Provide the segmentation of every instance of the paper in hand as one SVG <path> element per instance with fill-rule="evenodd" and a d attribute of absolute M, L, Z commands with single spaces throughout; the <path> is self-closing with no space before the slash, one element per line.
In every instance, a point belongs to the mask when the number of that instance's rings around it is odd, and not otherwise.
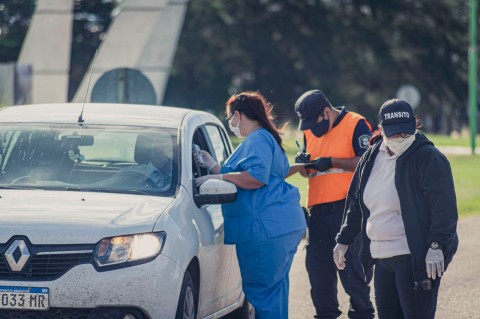
<path fill-rule="evenodd" d="M 303 166 L 311 164 L 312 163 L 309 162 L 305 163 L 295 163 L 289 166 L 292 167 Z"/>

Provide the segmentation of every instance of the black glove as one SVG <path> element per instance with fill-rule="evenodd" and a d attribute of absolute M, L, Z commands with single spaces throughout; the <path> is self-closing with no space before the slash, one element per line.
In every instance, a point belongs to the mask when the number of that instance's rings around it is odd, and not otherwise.
<path fill-rule="evenodd" d="M 319 157 L 321 158 L 317 158 L 312 161 L 311 164 L 305 165 L 305 168 L 309 169 L 313 169 L 323 172 L 327 170 L 332 167 L 332 162 L 331 157 Z"/>
<path fill-rule="evenodd" d="M 298 152 L 296 155 L 295 159 L 295 163 L 306 163 L 310 162 L 310 154 L 308 153 L 302 152 Z"/>

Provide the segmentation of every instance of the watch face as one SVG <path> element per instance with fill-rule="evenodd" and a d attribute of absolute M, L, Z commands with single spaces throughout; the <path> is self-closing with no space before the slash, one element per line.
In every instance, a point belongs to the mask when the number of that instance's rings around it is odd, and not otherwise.
<path fill-rule="evenodd" d="M 438 243 L 436 242 L 432 242 L 430 246 L 432 249 L 438 249 Z"/>

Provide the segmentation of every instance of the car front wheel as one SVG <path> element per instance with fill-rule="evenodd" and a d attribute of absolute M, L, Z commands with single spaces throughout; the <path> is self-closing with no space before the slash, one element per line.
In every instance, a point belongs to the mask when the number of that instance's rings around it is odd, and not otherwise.
<path fill-rule="evenodd" d="M 192 277 L 188 269 L 185 273 L 181 289 L 180 296 L 175 319 L 196 319 L 196 306 L 195 302 L 196 290 L 194 282 Z"/>

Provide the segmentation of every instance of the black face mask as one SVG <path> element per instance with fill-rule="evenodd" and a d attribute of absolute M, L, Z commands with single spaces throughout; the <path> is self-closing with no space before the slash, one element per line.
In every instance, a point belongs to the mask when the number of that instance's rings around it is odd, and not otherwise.
<path fill-rule="evenodd" d="M 319 123 L 314 126 L 311 130 L 313 134 L 317 137 L 320 137 L 328 132 L 329 128 L 329 121 L 328 119 L 324 119 Z"/>

